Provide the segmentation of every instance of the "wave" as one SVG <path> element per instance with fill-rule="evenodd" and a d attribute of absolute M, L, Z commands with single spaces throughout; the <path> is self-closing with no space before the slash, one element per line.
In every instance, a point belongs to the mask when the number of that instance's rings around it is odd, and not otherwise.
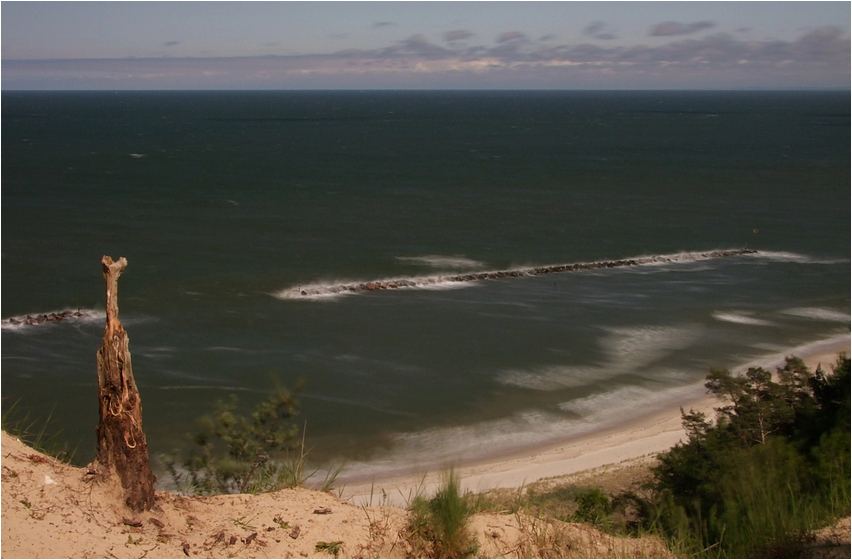
<path fill-rule="evenodd" d="M 468 285 L 476 282 L 488 280 L 537 276 L 558 273 L 629 267 L 689 263 L 735 256 L 759 254 L 757 250 L 749 249 L 733 249 L 704 252 L 687 252 L 672 254 L 645 256 L 616 260 L 551 265 L 495 271 L 472 272 L 452 275 L 441 275 L 332 284 L 311 284 L 291 286 L 270 295 L 280 299 L 333 299 L 341 296 L 365 292 L 407 289 L 436 289 L 440 287 L 463 284 Z"/>
<path fill-rule="evenodd" d="M 10 317 L 0 321 L 0 326 L 4 329 L 17 329 L 35 326 L 68 322 L 73 322 L 99 320 L 105 320 L 106 316 L 105 311 L 98 311 L 82 308 L 68 309 L 43 313 L 29 314 Z"/>
<path fill-rule="evenodd" d="M 699 326 L 688 326 L 615 328 L 607 329 L 607 333 L 598 340 L 598 344 L 604 352 L 605 358 L 600 364 L 590 365 L 546 365 L 526 370 L 505 370 L 497 375 L 497 381 L 502 384 L 543 391 L 549 391 L 588 386 L 600 386 L 617 377 L 628 374 L 633 374 L 660 361 L 675 351 L 689 347 L 701 336 L 702 330 Z"/>
<path fill-rule="evenodd" d="M 713 318 L 720 321 L 757 326 L 776 326 L 776 324 L 772 322 L 752 317 L 744 314 L 727 312 L 714 312 L 712 315 Z"/>
<path fill-rule="evenodd" d="M 774 262 L 786 262 L 802 264 L 826 264 L 828 265 L 849 263 L 850 259 L 822 259 L 796 253 L 780 251 L 762 251 L 752 254 L 759 257 Z"/>
<path fill-rule="evenodd" d="M 783 314 L 795 316 L 809 319 L 832 322 L 850 323 L 850 314 L 830 309 L 811 307 L 805 308 L 794 308 L 782 311 Z"/>
<path fill-rule="evenodd" d="M 463 257 L 455 256 L 426 255 L 417 257 L 396 257 L 397 260 L 430 267 L 435 268 L 467 269 L 471 269 L 483 266 L 484 263 Z"/>

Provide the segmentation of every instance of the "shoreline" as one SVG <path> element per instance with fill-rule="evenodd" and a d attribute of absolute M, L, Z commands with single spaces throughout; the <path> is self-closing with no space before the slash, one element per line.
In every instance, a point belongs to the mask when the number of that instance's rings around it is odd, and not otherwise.
<path fill-rule="evenodd" d="M 544 479 L 570 476 L 585 471 L 622 463 L 651 462 L 656 455 L 669 449 L 686 437 L 681 424 L 681 409 L 704 412 L 710 419 L 715 418 L 714 408 L 721 403 L 714 395 L 706 395 L 674 405 L 670 405 L 620 424 L 575 437 L 526 450 L 519 450 L 496 456 L 468 462 L 455 466 L 453 470 L 458 477 L 463 491 L 480 492 L 500 488 L 517 488 Z M 441 472 L 432 470 L 391 476 L 370 480 L 359 479 L 345 485 L 342 494 L 343 498 L 359 506 L 376 505 L 406 506 L 417 494 L 431 495 L 440 486 Z M 734 373 L 742 373 L 750 367 L 762 367 L 771 371 L 783 365 L 786 356 L 799 356 L 813 372 L 820 363 L 824 370 L 830 370 L 840 352 L 850 353 L 850 335 L 846 334 L 801 345 L 786 351 L 769 354 L 732 369 Z"/>

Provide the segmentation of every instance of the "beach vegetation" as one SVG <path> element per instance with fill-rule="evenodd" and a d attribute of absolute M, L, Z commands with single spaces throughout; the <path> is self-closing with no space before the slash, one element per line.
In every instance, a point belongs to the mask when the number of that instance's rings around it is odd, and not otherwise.
<path fill-rule="evenodd" d="M 250 416 L 238 413 L 238 398 L 233 394 L 228 401 L 218 400 L 212 414 L 203 416 L 198 423 L 198 431 L 192 436 L 195 446 L 184 460 L 178 459 L 178 454 L 162 458 L 176 486 L 185 491 L 203 494 L 230 493 L 259 493 L 302 484 L 305 480 L 305 456 L 303 439 L 301 453 L 294 458 L 288 455 L 297 449 L 294 441 L 298 434 L 298 427 L 291 421 L 297 415 L 297 401 L 291 393 L 276 384 L 272 394 L 257 405 Z"/>
<path fill-rule="evenodd" d="M 306 447 L 306 423 L 303 423 L 299 439 L 299 428 L 294 419 L 298 415 L 297 401 L 294 395 L 276 383 L 268 397 L 256 405 L 249 416 L 241 414 L 239 400 L 234 394 L 227 400 L 217 400 L 213 412 L 198 419 L 198 430 L 190 436 L 194 446 L 185 457 L 179 452 L 160 457 L 178 491 L 187 494 L 263 493 L 285 488 L 305 487 L 322 469 L 309 467 L 310 449 Z M 317 489 L 324 492 L 330 492 L 346 463 L 328 468 Z"/>
<path fill-rule="evenodd" d="M 27 445 L 40 452 L 70 464 L 74 464 L 77 448 L 71 447 L 64 437 L 62 428 L 54 428 L 53 410 L 44 419 L 34 418 L 29 410 L 22 412 L 19 407 L 20 399 L 10 405 L 0 416 L 0 429 L 16 437 Z"/>
<path fill-rule="evenodd" d="M 730 557 L 791 556 L 798 554 L 815 530 L 850 512 L 850 360 L 842 354 L 829 374 L 819 368 L 812 374 L 799 358 L 790 358 L 774 374 L 761 368 L 750 368 L 742 377 L 723 370 L 712 370 L 705 385 L 710 392 L 728 401 L 718 409 L 715 424 L 693 410 L 681 414 L 689 440 L 658 456 L 659 464 L 653 468 L 655 492 L 647 522 L 665 535 L 676 552 L 696 556 Z"/>
<path fill-rule="evenodd" d="M 577 495 L 577 510 L 574 517 L 580 522 L 587 523 L 593 525 L 604 525 L 610 517 L 612 513 L 612 505 L 608 496 L 600 488 L 592 488 Z"/>
<path fill-rule="evenodd" d="M 408 528 L 409 542 L 414 550 L 414 557 L 443 558 L 471 558 L 477 553 L 478 544 L 468 528 L 468 520 L 474 512 L 469 495 L 461 493 L 460 480 L 451 468 L 444 473 L 441 485 L 435 495 L 430 500 L 422 496 L 415 497 L 410 506 L 411 513 Z"/>
<path fill-rule="evenodd" d="M 343 542 L 341 541 L 326 542 L 322 541 L 318 541 L 315 546 L 315 550 L 318 552 L 327 552 L 331 554 L 334 558 L 338 558 L 342 550 Z"/>

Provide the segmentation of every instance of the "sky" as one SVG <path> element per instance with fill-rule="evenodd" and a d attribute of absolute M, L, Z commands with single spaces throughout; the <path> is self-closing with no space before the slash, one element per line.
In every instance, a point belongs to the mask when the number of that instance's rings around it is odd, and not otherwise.
<path fill-rule="evenodd" d="M 850 1 L 817 2 L 573 2 L 324 2 L 41 2 L 4 0 L 0 5 L 2 56 L 0 75 L 3 90 L 296 89 L 751 89 L 850 88 Z"/>

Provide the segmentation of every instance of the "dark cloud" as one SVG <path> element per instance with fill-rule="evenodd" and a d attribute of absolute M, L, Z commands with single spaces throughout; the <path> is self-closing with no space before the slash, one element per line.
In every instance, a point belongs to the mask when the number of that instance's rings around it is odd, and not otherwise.
<path fill-rule="evenodd" d="M 497 37 L 496 42 L 499 44 L 506 43 L 512 41 L 519 41 L 524 42 L 529 41 L 527 37 L 524 33 L 512 31 L 513 32 L 506 32 L 502 33 Z"/>
<path fill-rule="evenodd" d="M 473 37 L 475 33 L 465 30 L 455 30 L 444 33 L 443 37 L 445 41 L 450 42 L 461 41 Z"/>
<path fill-rule="evenodd" d="M 393 22 L 381 21 L 383 22 L 377 22 L 373 24 L 373 27 L 378 27 L 376 28 L 394 26 L 397 24 Z"/>
<path fill-rule="evenodd" d="M 849 54 L 850 43 L 848 35 L 843 34 L 840 29 L 833 27 L 821 27 L 801 37 L 792 47 L 791 51 L 796 54 L 802 56 L 812 59 L 816 59 L 830 57 L 835 57 L 842 54 Z"/>
<path fill-rule="evenodd" d="M 595 21 L 583 29 L 582 34 L 588 36 L 593 36 L 603 31 L 605 24 L 600 21 Z"/>
<path fill-rule="evenodd" d="M 703 21 L 687 24 L 680 23 L 671 21 L 667 21 L 653 26 L 649 32 L 649 36 L 669 36 L 684 35 L 693 33 L 714 27 L 716 24 L 709 21 Z"/>
<path fill-rule="evenodd" d="M 163 46 L 170 47 L 178 45 L 182 42 L 180 41 L 169 41 L 164 43 L 163 42 Z"/>
<path fill-rule="evenodd" d="M 601 40 L 610 40 L 617 39 L 619 36 L 607 28 L 607 24 L 600 21 L 595 21 L 584 28 L 581 35 L 592 37 Z"/>
<path fill-rule="evenodd" d="M 453 52 L 438 45 L 430 43 L 426 37 L 421 34 L 417 34 L 399 42 L 393 46 L 377 51 L 369 51 L 377 53 L 379 57 L 396 57 L 410 55 L 414 55 L 429 58 L 437 58 L 445 56 Z"/>

